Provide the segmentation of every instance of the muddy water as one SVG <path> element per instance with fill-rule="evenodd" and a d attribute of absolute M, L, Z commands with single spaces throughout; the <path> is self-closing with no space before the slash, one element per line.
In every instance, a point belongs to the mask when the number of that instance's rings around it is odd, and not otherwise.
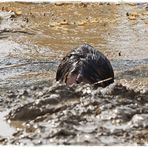
<path fill-rule="evenodd" d="M 62 143 L 69 144 L 111 145 L 116 144 L 128 145 L 129 144 L 146 144 L 147 126 L 142 126 L 142 133 L 139 133 L 141 127 L 138 124 L 138 128 L 126 139 L 126 135 L 130 129 L 128 124 L 137 124 L 139 118 L 142 118 L 146 123 L 147 119 L 147 101 L 148 73 L 148 25 L 148 13 L 146 9 L 147 4 L 122 4 L 118 5 L 114 4 L 104 4 L 94 3 L 52 4 L 47 3 L 42 4 L 24 3 L 0 3 L 0 93 L 0 113 L 1 127 L 6 130 L 1 130 L 0 141 L 3 144 L 45 144 L 54 143 L 58 144 Z M 88 43 L 95 47 L 106 55 L 110 60 L 113 66 L 115 73 L 116 81 L 121 83 L 122 87 L 120 89 L 122 90 L 124 86 L 133 91 L 142 93 L 142 97 L 145 102 L 145 106 L 143 106 L 143 111 L 141 116 L 137 118 L 141 105 L 135 96 L 135 104 L 138 103 L 138 109 L 133 111 L 136 105 L 132 105 L 130 98 L 123 102 L 124 95 L 111 96 L 116 99 L 111 101 L 106 98 L 102 103 L 99 100 L 100 108 L 96 109 L 97 106 L 86 100 L 87 106 L 79 104 L 79 100 L 83 104 L 83 98 L 88 98 L 90 96 L 95 100 L 96 91 L 88 85 L 88 89 L 92 90 L 93 94 L 80 95 L 82 90 L 77 92 L 77 86 L 73 91 L 76 93 L 73 93 L 63 86 L 53 86 L 53 81 L 55 78 L 55 73 L 60 59 L 70 50 L 84 43 Z M 73 106 L 69 103 L 56 103 L 52 106 L 45 106 L 41 99 L 56 98 L 54 99 L 65 98 L 68 96 L 61 96 L 60 91 L 66 93 L 68 91 L 71 95 Z M 8 123 L 2 119 L 11 108 L 13 114 L 8 117 L 18 121 Z M 120 119 L 126 122 L 119 125 L 113 124 L 109 117 L 119 114 L 116 123 Z M 25 118 L 24 110 L 31 110 L 30 105 L 34 106 L 34 110 L 35 114 L 31 114 L 29 118 Z M 94 113 L 97 109 L 99 115 L 97 117 L 93 114 L 89 117 L 89 110 Z M 120 98 L 122 103 L 127 105 L 124 109 L 116 98 Z M 24 105 L 21 109 L 21 113 L 14 109 Z M 127 116 L 127 112 L 131 113 L 127 121 L 123 118 Z M 37 98 L 40 103 L 40 107 L 34 102 Z M 98 122 L 103 123 L 105 127 L 100 127 Z M 125 111 L 125 116 L 120 114 L 121 110 Z M 99 133 L 106 133 L 97 139 Z M 74 126 L 71 131 L 65 131 L 66 128 L 70 129 Z M 44 111 L 37 111 L 39 107 Z M 82 126 L 87 123 L 86 129 Z M 114 115 L 108 115 L 109 111 Z M 71 116 L 77 118 L 71 120 Z M 110 139 L 106 142 L 106 136 Z M 71 122 L 69 125 L 64 122 Z M 34 123 L 37 127 L 32 127 Z M 50 129 L 54 126 L 53 131 Z M 45 130 L 50 131 L 48 134 Z M 115 88 L 119 85 L 115 84 Z M 82 116 L 86 113 L 86 117 Z M 23 117 L 25 121 L 21 121 Z M 74 111 L 71 114 L 70 110 Z M 8 135 L 11 138 L 7 139 Z M 57 88 L 52 92 L 51 90 Z M 96 134 L 93 133 L 97 130 Z M 133 135 L 136 133 L 135 138 Z M 118 134 L 120 135 L 118 140 Z"/>

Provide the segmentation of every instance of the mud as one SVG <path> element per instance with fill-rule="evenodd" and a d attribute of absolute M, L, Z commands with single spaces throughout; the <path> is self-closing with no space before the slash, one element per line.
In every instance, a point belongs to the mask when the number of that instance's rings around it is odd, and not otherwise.
<path fill-rule="evenodd" d="M 68 145 L 72 144 L 77 145 L 125 145 L 138 144 L 143 145 L 147 144 L 147 140 L 148 136 L 147 134 L 148 124 L 148 99 L 147 101 L 148 92 L 146 89 L 144 93 L 139 91 L 135 91 L 117 82 L 105 88 L 94 88 L 94 86 L 87 85 L 83 85 L 68 87 L 64 84 L 60 84 L 56 83 L 48 87 L 42 86 L 39 85 L 40 89 L 36 88 L 29 88 L 23 92 L 11 92 L 11 94 L 6 97 L 13 97 L 16 101 L 17 98 L 25 100 L 30 100 L 24 102 L 20 101 L 21 104 L 17 103 L 17 107 L 9 112 L 9 113 L 6 117 L 10 125 L 13 125 L 17 121 L 23 121 L 23 126 L 17 131 L 13 134 L 9 140 L 6 138 L 3 142 L 3 144 L 9 143 L 10 144 L 21 144 L 25 145 L 31 144 L 35 145 L 48 144 L 64 144 Z M 109 141 L 105 139 L 110 139 Z"/>
<path fill-rule="evenodd" d="M 31 3 L 18 3 L 0 3 L 0 127 L 0 144 L 29 145 L 58 144 L 73 145 L 148 145 L 148 81 L 148 37 L 147 26 L 148 22 L 147 3 L 131 4 L 89 3 Z M 105 88 L 97 88 L 92 85 L 76 85 L 69 87 L 64 84 L 55 83 L 55 73 L 60 60 L 67 52 L 84 43 L 88 43 L 95 47 L 107 56 L 113 66 L 115 74 L 115 83 Z"/>

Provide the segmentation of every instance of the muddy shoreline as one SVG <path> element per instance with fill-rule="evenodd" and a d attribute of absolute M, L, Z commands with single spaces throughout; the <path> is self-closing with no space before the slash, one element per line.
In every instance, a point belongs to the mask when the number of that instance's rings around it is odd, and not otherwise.
<path fill-rule="evenodd" d="M 148 18 L 147 3 L 131 4 L 98 3 L 23 3 L 13 2 L 15 3 L 0 3 L 0 127 L 1 125 L 0 144 L 4 145 L 12 144 L 17 145 L 40 145 L 53 144 L 76 145 L 148 145 L 148 88 L 148 30 L 147 32 Z M 55 74 L 61 58 L 72 49 L 87 42 L 105 54 L 111 62 L 115 73 L 115 83 L 105 88 L 98 88 L 88 85 L 76 85 L 69 87 L 64 84 L 55 83 Z"/>

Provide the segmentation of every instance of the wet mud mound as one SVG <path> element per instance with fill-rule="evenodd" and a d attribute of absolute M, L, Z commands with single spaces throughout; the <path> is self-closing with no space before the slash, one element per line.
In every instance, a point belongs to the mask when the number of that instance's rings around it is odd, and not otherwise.
<path fill-rule="evenodd" d="M 68 145 L 72 144 L 77 145 L 125 145 L 135 144 L 144 145 L 148 143 L 147 138 L 148 140 L 148 99 L 147 101 L 148 94 L 147 90 L 142 92 L 133 90 L 125 86 L 118 82 L 116 82 L 105 88 L 96 87 L 88 85 L 74 85 L 71 87 L 69 87 L 64 84 L 55 83 L 47 87 L 43 86 L 37 87 L 31 87 L 25 90 L 20 97 L 20 92 L 11 92 L 14 98 L 18 99 L 22 99 L 28 100 L 26 102 L 16 106 L 14 110 L 13 108 L 6 117 L 11 126 L 17 121 L 23 122 L 22 128 L 18 129 L 8 140 L 7 138 L 3 139 L 3 144 L 21 144 L 25 145 L 58 144 L 64 144 Z M 29 101 L 29 97 L 32 97 L 32 101 Z"/>

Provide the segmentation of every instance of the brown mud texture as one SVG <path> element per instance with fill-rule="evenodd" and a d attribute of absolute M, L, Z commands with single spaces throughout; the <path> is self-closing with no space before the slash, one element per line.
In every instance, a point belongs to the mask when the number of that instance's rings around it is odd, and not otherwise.
<path fill-rule="evenodd" d="M 11 3 L 0 3 L 0 145 L 6 145 L 10 144 L 17 145 L 45 145 L 53 144 L 76 145 L 148 145 L 148 41 L 148 3 L 142 3 L 119 4 L 111 3 L 32 3 L 25 3 L 13 2 Z M 95 87 L 94 85 L 84 84 L 69 86 L 55 82 L 56 71 L 60 61 L 70 50 L 85 43 L 88 43 L 105 54 L 111 62 L 115 73 L 115 82 L 105 88 Z"/>

